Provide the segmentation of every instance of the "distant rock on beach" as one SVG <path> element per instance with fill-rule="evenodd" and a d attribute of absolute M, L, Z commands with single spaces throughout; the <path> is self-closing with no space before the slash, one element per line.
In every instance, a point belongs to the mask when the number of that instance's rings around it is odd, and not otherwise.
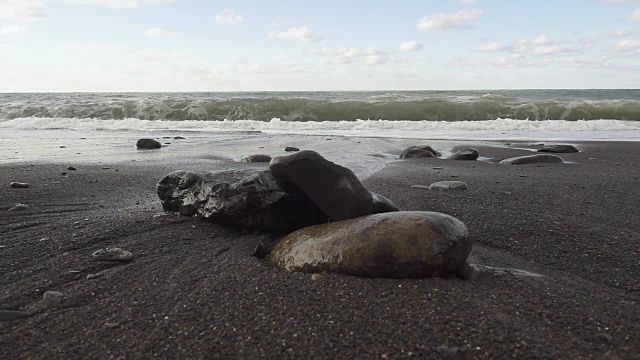
<path fill-rule="evenodd" d="M 282 239 L 275 247 L 268 258 L 268 262 L 273 266 L 289 271 L 318 273 L 325 271 L 365 277 L 412 278 L 444 276 L 455 273 L 463 266 L 471 250 L 471 240 L 466 226 L 459 220 L 448 215 L 431 212 L 392 212 L 361 217 L 354 219 L 319 225 L 299 230 Z"/>
<path fill-rule="evenodd" d="M 252 155 L 244 157 L 239 161 L 241 162 L 254 163 L 267 163 L 271 161 L 272 160 L 271 156 L 267 155 L 257 154 L 259 155 Z"/>
<path fill-rule="evenodd" d="M 437 157 L 442 155 L 431 147 L 432 146 L 425 145 L 420 146 L 412 146 L 404 150 L 400 156 L 401 159 L 414 158 Z"/>
<path fill-rule="evenodd" d="M 142 138 L 144 139 L 139 139 L 136 144 L 137 149 L 159 149 L 163 146 L 162 145 L 159 141 L 152 139 L 146 138 Z"/>
<path fill-rule="evenodd" d="M 464 149 L 457 152 L 448 157 L 447 160 L 469 160 L 467 161 L 477 160 L 479 156 L 479 153 L 477 149 L 470 148 L 468 149 Z"/>
<path fill-rule="evenodd" d="M 540 163 L 563 163 L 562 158 L 556 155 L 544 154 L 536 154 L 538 155 L 533 155 L 517 157 L 505 159 L 499 162 L 501 164 L 518 165 Z"/>
<path fill-rule="evenodd" d="M 580 151 L 572 145 L 562 145 L 558 144 L 560 145 L 546 145 L 542 147 L 543 148 L 537 150 L 538 152 L 557 153 L 576 153 Z"/>

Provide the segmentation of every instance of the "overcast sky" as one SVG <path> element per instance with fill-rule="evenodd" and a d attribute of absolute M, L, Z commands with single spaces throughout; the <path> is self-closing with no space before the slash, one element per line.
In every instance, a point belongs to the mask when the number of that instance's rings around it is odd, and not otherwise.
<path fill-rule="evenodd" d="M 0 92 L 65 91 L 183 91 L 453 89 L 542 88 L 640 88 L 640 0 L 368 0 L 280 1 L 148 0 L 0 0 Z"/>

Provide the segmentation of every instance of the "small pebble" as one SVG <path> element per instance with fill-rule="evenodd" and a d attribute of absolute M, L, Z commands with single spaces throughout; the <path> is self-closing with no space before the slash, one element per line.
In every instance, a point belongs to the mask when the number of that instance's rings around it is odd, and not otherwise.
<path fill-rule="evenodd" d="M 63 145 L 64 146 L 60 146 L 60 148 L 67 148 L 67 147 Z"/>
<path fill-rule="evenodd" d="M 74 171 L 77 170 L 75 167 L 71 166 L 66 170 Z"/>
<path fill-rule="evenodd" d="M 63 294 L 61 292 L 55 291 L 46 291 L 43 295 L 43 300 L 47 301 L 51 301 L 59 299 Z"/>
<path fill-rule="evenodd" d="M 65 171 L 61 172 L 61 175 L 65 176 L 66 174 L 67 176 L 67 172 L 63 172 Z"/>
<path fill-rule="evenodd" d="M 29 208 L 29 206 L 24 204 L 18 203 L 9 209 L 7 210 L 10 211 L 21 211 L 28 210 Z"/>
<path fill-rule="evenodd" d="M 15 182 L 11 182 L 10 185 L 10 187 L 15 188 L 29 188 L 30 186 L 31 185 L 27 183 Z"/>
<path fill-rule="evenodd" d="M 102 261 L 129 261 L 133 260 L 133 255 L 131 252 L 118 248 L 113 248 L 108 248 L 102 249 L 93 253 L 92 256 L 95 260 Z"/>
<path fill-rule="evenodd" d="M 324 276 L 323 275 L 318 273 L 315 273 L 311 275 L 311 279 L 314 281 L 319 281 L 324 280 Z"/>
<path fill-rule="evenodd" d="M 429 186 L 421 185 L 411 185 L 410 187 L 415 189 L 419 189 L 428 190 L 429 188 Z"/>

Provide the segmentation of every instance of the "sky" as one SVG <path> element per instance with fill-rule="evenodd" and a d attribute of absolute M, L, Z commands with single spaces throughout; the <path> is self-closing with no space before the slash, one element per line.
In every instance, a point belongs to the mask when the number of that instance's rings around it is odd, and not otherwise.
<path fill-rule="evenodd" d="M 253 91 L 390 90 L 518 89 L 541 88 L 640 88 L 640 0 L 407 0 L 393 1 L 371 0 L 278 1 L 150 0 L 0 0 L 0 92 Z"/>

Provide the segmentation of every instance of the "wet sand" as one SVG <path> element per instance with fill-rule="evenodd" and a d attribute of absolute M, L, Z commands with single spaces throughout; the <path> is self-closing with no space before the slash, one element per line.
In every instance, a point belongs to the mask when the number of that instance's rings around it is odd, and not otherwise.
<path fill-rule="evenodd" d="M 309 274 L 283 272 L 250 255 L 262 235 L 162 213 L 154 185 L 165 174 L 177 169 L 202 170 L 263 167 L 267 165 L 234 163 L 215 156 L 153 158 L 152 152 L 137 161 L 61 161 L 20 162 L 0 165 L 0 310 L 22 310 L 30 315 L 21 320 L 0 323 L 0 359 L 135 358 L 324 358 L 590 358 L 631 359 L 640 357 L 640 211 L 640 143 L 604 142 L 576 144 L 583 152 L 560 155 L 570 164 L 498 165 L 494 162 L 507 157 L 531 154 L 529 143 L 495 147 L 469 142 L 491 161 L 451 161 L 436 159 L 388 160 L 400 147 L 375 143 L 379 151 L 368 156 L 385 164 L 363 181 L 368 188 L 393 200 L 403 210 L 431 210 L 454 215 L 467 225 L 475 241 L 470 261 L 481 270 L 471 282 L 455 278 L 407 280 L 367 279 L 330 274 L 315 282 Z M 114 245 L 135 253 L 134 261 L 122 264 L 94 262 L 90 256 L 95 250 Z M 444 180 L 467 181 L 468 191 L 434 192 L 409 187 Z M 61 291 L 59 299 L 43 301 L 44 291 Z M 11 181 L 29 182 L 29 189 L 8 188 Z M 16 202 L 29 205 L 27 211 L 7 212 Z M 69 279 L 68 271 L 81 271 L 78 280 Z M 373 146 L 363 138 L 358 146 Z M 101 273 L 99 278 L 88 279 L 86 275 Z"/>

